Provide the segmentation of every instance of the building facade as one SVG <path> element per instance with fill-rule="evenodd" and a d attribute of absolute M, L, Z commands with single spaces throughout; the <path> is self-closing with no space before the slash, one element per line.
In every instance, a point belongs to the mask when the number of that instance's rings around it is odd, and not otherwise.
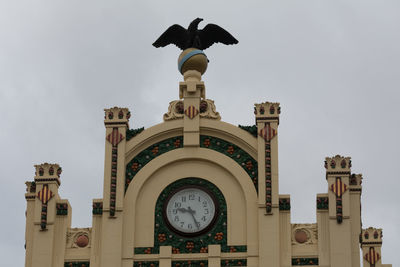
<path fill-rule="evenodd" d="M 267 267 L 318 266 L 325 267 L 392 266 L 381 262 L 382 230 L 373 228 L 361 229 L 361 207 L 362 175 L 351 173 L 351 158 L 337 155 L 325 158 L 326 178 L 326 193 L 316 195 L 317 222 L 308 224 L 292 224 L 290 216 L 290 195 L 279 195 L 278 147 L 280 104 L 267 102 L 254 105 L 255 125 L 238 127 L 222 121 L 213 101 L 205 97 L 205 86 L 201 76 L 207 67 L 202 53 L 183 61 L 183 81 L 179 85 L 180 100 L 172 101 L 164 118 L 164 122 L 147 129 L 129 129 L 130 113 L 128 109 L 116 107 L 105 110 L 105 158 L 103 199 L 93 199 L 93 226 L 86 228 L 71 228 L 71 205 L 58 194 L 61 177 L 61 167 L 57 164 L 36 164 L 34 180 L 27 183 L 26 242 L 26 267 L 62 267 L 213 266 L 263 266 Z"/>

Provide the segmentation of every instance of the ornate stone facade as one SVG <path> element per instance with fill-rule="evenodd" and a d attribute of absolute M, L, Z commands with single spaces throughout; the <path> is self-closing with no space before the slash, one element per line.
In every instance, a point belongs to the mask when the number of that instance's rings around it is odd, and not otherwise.
<path fill-rule="evenodd" d="M 232 266 L 287 267 L 292 266 L 355 267 L 360 266 L 360 252 L 363 259 L 363 266 L 392 266 L 381 263 L 382 229 L 361 229 L 361 175 L 351 173 L 351 158 L 338 155 L 325 158 L 326 178 L 326 193 L 316 195 L 317 222 L 310 224 L 291 224 L 291 206 L 290 195 L 279 195 L 278 147 L 280 104 L 267 102 L 254 105 L 255 125 L 238 127 L 221 121 L 213 101 L 205 98 L 205 86 L 200 73 L 194 70 L 184 72 L 184 81 L 179 84 L 180 99 L 171 102 L 163 122 L 148 129 L 141 128 L 129 130 L 130 113 L 128 109 L 116 107 L 105 110 L 105 157 L 103 198 L 93 200 L 93 221 L 90 228 L 71 228 L 71 208 L 68 200 L 61 199 L 58 193 L 61 170 L 60 165 L 44 163 L 36 166 L 34 180 L 26 183 L 27 189 L 25 196 L 27 203 L 26 230 L 26 267 L 70 267 L 195 266 Z M 180 223 L 182 228 L 175 227 Z"/>

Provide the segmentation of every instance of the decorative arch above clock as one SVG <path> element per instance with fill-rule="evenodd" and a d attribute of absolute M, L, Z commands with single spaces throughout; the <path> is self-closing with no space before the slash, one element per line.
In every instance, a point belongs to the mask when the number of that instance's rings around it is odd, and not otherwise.
<path fill-rule="evenodd" d="M 258 166 L 257 161 L 244 150 L 238 146 L 230 142 L 217 137 L 202 135 L 200 137 L 200 147 L 214 150 L 225 155 L 233 160 L 243 168 L 249 176 L 257 192 L 258 190 Z M 126 191 L 129 185 L 135 176 L 144 166 L 157 157 L 172 150 L 182 148 L 183 146 L 183 136 L 176 136 L 161 141 L 151 145 L 139 153 L 131 160 L 130 160 L 126 166 L 125 191 Z"/>

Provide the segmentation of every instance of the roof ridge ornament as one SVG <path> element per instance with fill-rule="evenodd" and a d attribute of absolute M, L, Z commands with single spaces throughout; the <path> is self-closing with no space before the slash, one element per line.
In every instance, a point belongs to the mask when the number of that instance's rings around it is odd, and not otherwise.
<path fill-rule="evenodd" d="M 203 19 L 201 18 L 197 18 L 192 21 L 187 29 L 177 24 L 170 26 L 152 45 L 157 48 L 166 46 L 170 44 L 174 44 L 183 51 L 179 57 L 178 62 L 178 69 L 182 75 L 189 70 L 196 70 L 202 74 L 205 73 L 208 63 L 207 57 L 203 51 L 211 46 L 215 43 L 222 43 L 226 45 L 231 45 L 239 43 L 230 33 L 221 27 L 215 24 L 208 24 L 202 29 L 198 29 L 198 25 Z"/>
<path fill-rule="evenodd" d="M 196 18 L 196 19 L 192 21 L 187 30 L 179 25 L 175 24 L 169 27 L 153 44 L 156 48 L 168 46 L 166 45 L 173 44 L 183 50 L 190 48 L 195 48 L 199 50 L 204 50 L 208 48 L 214 44 L 220 42 L 227 45 L 236 44 L 239 42 L 232 35 L 221 27 L 215 24 L 207 24 L 203 29 L 199 30 L 197 25 L 204 19 L 200 18 Z"/>

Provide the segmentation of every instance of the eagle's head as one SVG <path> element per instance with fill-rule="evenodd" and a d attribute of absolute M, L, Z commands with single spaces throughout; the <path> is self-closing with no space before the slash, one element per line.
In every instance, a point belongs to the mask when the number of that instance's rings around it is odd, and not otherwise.
<path fill-rule="evenodd" d="M 203 19 L 201 18 L 197 18 L 191 22 L 188 29 L 197 29 L 198 25 L 202 20 L 203 22 Z"/>

